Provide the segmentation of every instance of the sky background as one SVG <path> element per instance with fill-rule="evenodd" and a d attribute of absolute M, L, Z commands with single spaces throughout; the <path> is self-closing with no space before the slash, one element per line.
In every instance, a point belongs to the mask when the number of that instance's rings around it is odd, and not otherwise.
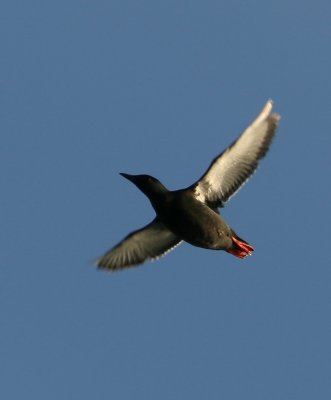
<path fill-rule="evenodd" d="M 331 399 L 331 253 L 330 249 L 331 87 L 331 5 L 330 1 L 155 1 L 114 0 L 104 1 L 2 1 L 0 7 L 0 179 L 1 183 L 0 232 L 0 397 L 7 400 L 168 399 Z M 184 244 L 159 261 L 115 274 L 96 271 L 92 261 L 130 232 L 148 223 L 155 215 L 147 199 L 118 173 L 147 173 L 157 177 L 171 190 L 191 185 L 205 170 L 214 156 L 226 148 L 255 117 L 269 97 L 283 118 L 275 142 L 256 175 L 227 205 L 222 214 L 238 233 L 256 248 L 252 257 L 242 260 L 223 252 L 208 251 Z"/>

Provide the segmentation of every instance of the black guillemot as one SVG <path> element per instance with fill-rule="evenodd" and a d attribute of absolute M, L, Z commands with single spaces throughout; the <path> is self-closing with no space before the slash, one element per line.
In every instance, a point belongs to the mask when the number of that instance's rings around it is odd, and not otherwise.
<path fill-rule="evenodd" d="M 251 254 L 254 250 L 252 246 L 238 236 L 234 231 L 223 219 L 218 211 L 241 187 L 256 170 L 259 160 L 264 157 L 274 137 L 280 116 L 272 111 L 273 102 L 269 100 L 261 112 L 248 128 L 221 154 L 214 159 L 205 173 L 197 182 L 187 188 L 173 191 L 169 191 L 160 181 L 150 175 L 131 175 L 123 173 L 120 174 L 136 185 L 149 199 L 156 213 L 155 219 L 144 227 L 131 233 L 114 247 L 97 260 L 96 264 L 99 268 L 113 271 L 141 264 L 147 260 L 156 259 L 168 252 L 184 241 L 198 247 L 215 250 L 224 250 L 238 257 L 243 258 Z"/>

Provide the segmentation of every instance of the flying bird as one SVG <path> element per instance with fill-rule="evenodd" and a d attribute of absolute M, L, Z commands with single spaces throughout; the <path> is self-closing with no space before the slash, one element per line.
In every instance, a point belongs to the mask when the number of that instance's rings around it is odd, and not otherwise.
<path fill-rule="evenodd" d="M 257 169 L 259 161 L 264 157 L 268 150 L 276 131 L 280 118 L 278 114 L 272 112 L 273 103 L 270 99 L 255 120 L 248 127 L 226 150 L 215 158 L 200 179 L 190 186 L 181 190 L 170 191 L 157 179 L 148 175 L 132 175 L 121 172 L 121 175 L 132 182 L 148 197 L 156 214 L 154 220 L 144 227 L 131 233 L 115 246 L 98 259 L 96 263 L 99 268 L 113 271 L 142 264 L 147 260 L 156 259 L 166 254 L 184 241 L 198 247 L 214 250 L 223 250 L 237 257 L 242 258 L 252 254 L 254 247 L 238 236 L 235 232 L 224 220 L 218 210 L 235 194 Z"/>

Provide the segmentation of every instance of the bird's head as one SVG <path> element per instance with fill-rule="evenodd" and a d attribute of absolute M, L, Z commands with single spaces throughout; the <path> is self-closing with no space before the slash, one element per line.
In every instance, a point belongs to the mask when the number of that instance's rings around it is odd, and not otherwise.
<path fill-rule="evenodd" d="M 119 174 L 134 183 L 151 201 L 158 199 L 160 195 L 164 194 L 168 191 L 161 182 L 155 178 L 149 175 L 132 175 L 124 173 Z"/>

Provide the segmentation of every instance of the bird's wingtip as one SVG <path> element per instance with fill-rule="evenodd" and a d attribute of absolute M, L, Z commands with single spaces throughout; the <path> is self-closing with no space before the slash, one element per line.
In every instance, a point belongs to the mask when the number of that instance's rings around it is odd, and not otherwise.
<path fill-rule="evenodd" d="M 271 110 L 272 110 L 273 106 L 274 103 L 272 99 L 268 99 L 268 100 L 262 110 L 262 113 L 265 114 L 270 114 Z"/>
<path fill-rule="evenodd" d="M 265 120 L 270 116 L 273 106 L 273 100 L 271 99 L 269 99 L 264 106 L 260 113 L 257 117 L 253 124 L 258 124 L 264 120 Z M 279 114 L 274 114 L 277 115 Z"/>
<path fill-rule="evenodd" d="M 280 120 L 281 118 L 280 114 L 276 113 L 275 112 L 271 114 L 272 109 L 274 104 L 274 102 L 272 99 L 268 99 L 261 113 L 264 117 L 269 117 L 271 121 L 277 124 Z"/>

